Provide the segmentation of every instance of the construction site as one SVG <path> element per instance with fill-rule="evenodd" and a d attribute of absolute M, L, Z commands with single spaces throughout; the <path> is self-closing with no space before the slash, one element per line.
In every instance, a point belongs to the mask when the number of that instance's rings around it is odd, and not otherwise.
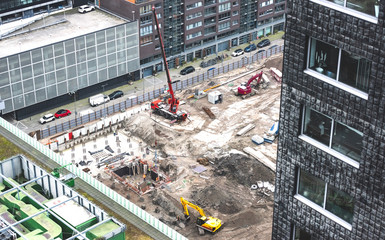
<path fill-rule="evenodd" d="M 61 154 L 64 158 L 171 227 L 189 239 L 267 239 L 271 237 L 271 233 L 275 169 L 277 146 L 276 140 L 278 124 L 281 87 L 279 77 L 275 73 L 282 70 L 282 53 L 218 76 L 188 89 L 172 93 L 178 101 L 178 111 L 186 115 L 185 119 L 175 119 L 159 115 L 152 106 L 154 102 L 168 104 L 164 100 L 171 99 L 169 91 L 153 102 L 145 102 L 131 110 L 109 117 L 110 121 L 106 123 L 106 119 L 98 120 L 60 135 L 41 140 L 42 143 L 53 142 L 50 147 Z M 198 231 L 196 220 L 203 214 L 222 221 L 218 231 Z M 192 220 L 188 221 L 180 197 L 191 203 L 188 213 Z M 252 88 L 248 94 L 239 94 L 239 89 Z M 126 116 L 118 122 L 122 115 Z"/>

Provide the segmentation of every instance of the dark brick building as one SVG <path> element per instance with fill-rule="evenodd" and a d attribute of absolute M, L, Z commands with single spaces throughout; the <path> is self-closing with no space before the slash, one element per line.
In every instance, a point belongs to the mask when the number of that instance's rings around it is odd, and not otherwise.
<path fill-rule="evenodd" d="M 287 0 L 286 34 L 281 105 L 280 132 L 277 166 L 273 229 L 272 239 L 280 240 L 285 239 L 385 239 L 385 73 L 385 0 Z"/>

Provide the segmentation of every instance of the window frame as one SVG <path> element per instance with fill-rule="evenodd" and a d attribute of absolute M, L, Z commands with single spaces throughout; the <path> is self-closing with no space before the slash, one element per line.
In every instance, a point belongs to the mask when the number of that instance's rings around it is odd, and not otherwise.
<path fill-rule="evenodd" d="M 300 139 L 314 146 L 331 155 L 352 166 L 358 169 L 359 169 L 360 163 L 357 161 L 337 151 L 332 148 L 333 137 L 332 134 L 334 131 L 335 124 L 335 120 L 331 117 L 321 113 L 315 110 L 310 107 L 307 107 L 311 110 L 321 114 L 331 119 L 331 134 L 328 145 L 326 145 L 309 136 L 305 135 L 304 132 L 305 117 L 306 105 L 304 105 L 302 109 L 301 124 L 301 130 L 299 138 Z M 348 127 L 353 128 L 343 123 L 336 121 L 339 123 Z"/>
<path fill-rule="evenodd" d="M 377 17 L 366 14 L 352 9 L 347 7 L 341 6 L 337 4 L 333 3 L 329 1 L 323 0 L 310 0 L 310 1 L 327 7 L 341 12 L 364 20 L 375 24 L 378 24 L 378 19 Z"/>
<path fill-rule="evenodd" d="M 298 168 L 298 170 L 296 174 L 296 189 L 295 193 L 294 198 L 306 205 L 310 207 L 326 217 L 337 223 L 343 227 L 351 231 L 352 230 L 353 218 L 352 220 L 352 224 L 349 223 L 344 220 L 326 209 L 326 204 L 327 192 L 329 183 L 326 182 L 321 179 L 324 183 L 325 184 L 324 203 L 324 207 L 322 207 L 298 193 L 300 176 L 302 169 Z M 353 217 L 354 215 L 354 209 L 353 211 Z M 354 199 L 354 197 L 351 198 Z"/>
<path fill-rule="evenodd" d="M 320 80 L 339 88 L 352 94 L 364 99 L 364 100 L 368 100 L 368 93 L 362 91 L 356 88 L 344 83 L 340 81 L 339 80 L 340 69 L 341 61 L 342 49 L 337 47 L 335 48 L 338 48 L 338 57 L 337 64 L 336 79 L 334 79 L 323 74 L 313 70 L 309 68 L 310 60 L 311 44 L 312 40 L 318 41 L 324 43 L 328 45 L 330 45 L 329 43 L 326 43 L 315 38 L 309 37 L 307 52 L 307 55 L 306 68 L 303 72 Z M 332 45 L 331 45 L 331 46 L 336 47 Z M 370 85 L 369 82 L 368 85 Z"/>

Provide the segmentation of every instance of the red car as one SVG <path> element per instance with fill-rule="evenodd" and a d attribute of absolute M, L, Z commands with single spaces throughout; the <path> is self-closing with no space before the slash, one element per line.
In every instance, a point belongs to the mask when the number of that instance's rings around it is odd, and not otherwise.
<path fill-rule="evenodd" d="M 59 118 L 64 117 L 72 114 L 71 113 L 69 110 L 61 109 L 59 110 L 55 113 L 55 118 Z"/>

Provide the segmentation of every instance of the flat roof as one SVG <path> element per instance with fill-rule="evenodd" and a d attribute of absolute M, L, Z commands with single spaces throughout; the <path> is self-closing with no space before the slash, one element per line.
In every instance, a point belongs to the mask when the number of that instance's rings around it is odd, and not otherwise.
<path fill-rule="evenodd" d="M 44 17 L 44 19 L 42 14 L 35 22 L 16 31 L 10 34 L 21 33 L 17 35 L 0 40 L 0 58 L 26 51 L 72 38 L 111 27 L 128 22 L 98 9 L 94 11 L 82 14 L 77 11 L 77 7 L 69 10 L 63 11 Z M 19 20 L 19 24 L 26 24 L 27 19 Z M 1 27 L 6 27 L 6 23 Z M 12 23 L 14 27 L 16 23 Z M 31 31 L 28 32 L 29 28 Z"/>
<path fill-rule="evenodd" d="M 95 215 L 94 215 L 86 209 L 73 200 L 71 200 L 51 209 L 54 212 L 74 227 L 76 227 L 83 223 L 84 223 L 96 217 Z M 46 206 L 49 207 L 59 204 L 69 199 L 67 196 L 63 195 L 59 197 L 45 203 Z"/>

